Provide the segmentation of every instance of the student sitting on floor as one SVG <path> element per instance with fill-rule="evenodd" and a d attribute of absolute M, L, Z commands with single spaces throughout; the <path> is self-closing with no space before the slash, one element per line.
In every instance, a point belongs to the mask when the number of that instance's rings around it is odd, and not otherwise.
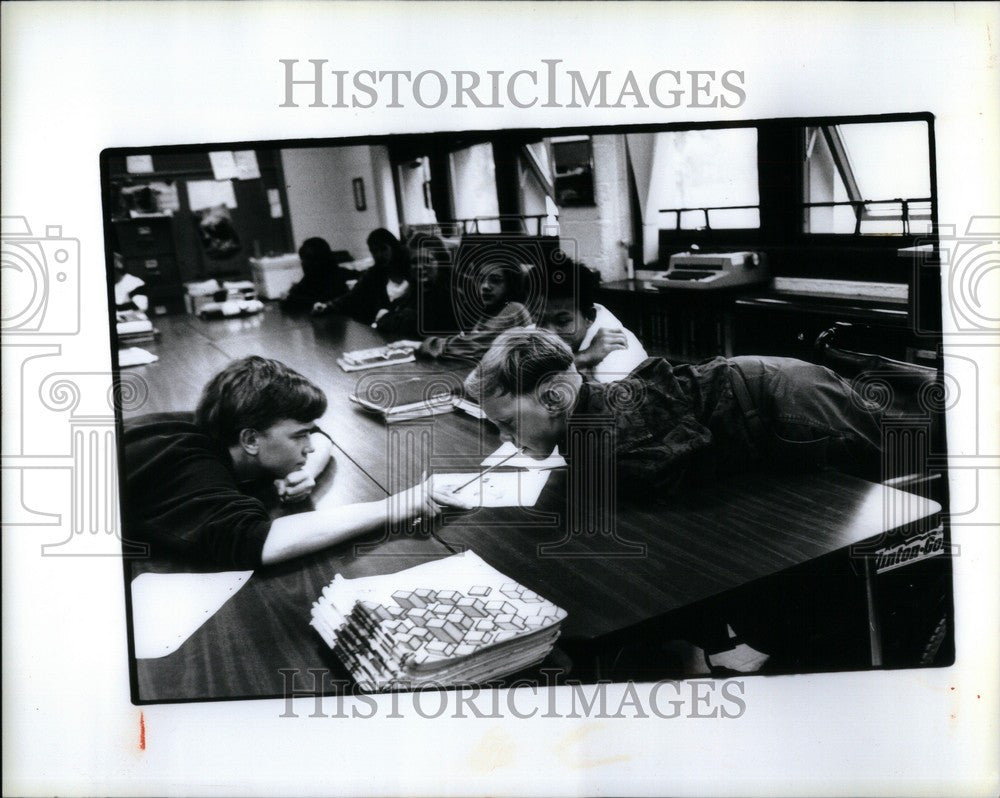
<path fill-rule="evenodd" d="M 471 288 L 461 294 L 465 301 L 459 301 L 456 309 L 459 323 L 465 325 L 473 322 L 467 332 L 448 337 L 433 336 L 424 339 L 418 352 L 425 356 L 478 360 L 489 348 L 497 336 L 503 331 L 532 325 L 531 315 L 522 303 L 524 287 L 524 273 L 519 264 L 487 259 L 481 264 L 477 264 L 463 280 Z"/>
<path fill-rule="evenodd" d="M 375 326 L 380 319 L 387 314 L 395 312 L 409 301 L 410 283 L 410 266 L 408 252 L 393 234 L 380 227 L 368 235 L 367 244 L 374 262 L 373 266 L 362 273 L 350 291 L 332 302 L 319 302 L 312 308 L 315 314 L 338 313 L 346 314 L 357 321 Z"/>
<path fill-rule="evenodd" d="M 595 419 L 613 423 L 618 485 L 622 491 L 654 489 L 665 492 L 764 467 L 798 469 L 827 466 L 870 479 L 879 479 L 881 467 L 881 425 L 848 383 L 824 367 L 788 358 L 770 357 L 717 358 L 697 364 L 674 367 L 661 358 L 650 358 L 621 381 L 606 384 L 585 382 L 574 364 L 573 353 L 557 335 L 543 330 L 512 330 L 501 334 L 466 381 L 466 394 L 478 399 L 488 418 L 501 430 L 501 437 L 523 447 L 529 456 L 545 458 L 558 446 L 565 455 L 567 426 Z"/>
<path fill-rule="evenodd" d="M 288 503 L 307 498 L 331 456 L 332 445 L 314 422 L 326 412 L 326 397 L 316 385 L 278 361 L 252 356 L 231 363 L 206 385 L 192 420 L 184 414 L 156 414 L 126 425 L 124 436 L 124 458 L 126 478 L 125 516 L 128 533 L 133 539 L 151 543 L 154 553 L 178 555 L 224 568 L 255 568 L 307 554 L 379 528 L 387 519 L 396 523 L 424 514 L 436 514 L 442 505 L 457 506 L 455 497 L 434 490 L 430 480 L 388 499 L 290 515 L 273 520 L 262 500 L 269 493 Z"/>
<path fill-rule="evenodd" d="M 608 309 L 594 301 L 600 281 L 599 275 L 582 265 L 574 263 L 570 267 L 568 279 L 564 272 L 559 272 L 559 280 L 554 273 L 547 280 L 546 304 L 540 315 L 538 327 L 557 333 L 572 349 L 577 370 L 587 379 L 602 382 L 610 382 L 623 378 L 648 357 L 646 351 L 636 336 L 623 325 Z"/>
<path fill-rule="evenodd" d="M 331 302 L 346 293 L 345 272 L 338 264 L 326 239 L 315 237 L 304 241 L 298 252 L 303 272 L 303 278 L 293 285 L 281 303 L 283 309 L 290 311 L 308 311 L 317 303 Z"/>

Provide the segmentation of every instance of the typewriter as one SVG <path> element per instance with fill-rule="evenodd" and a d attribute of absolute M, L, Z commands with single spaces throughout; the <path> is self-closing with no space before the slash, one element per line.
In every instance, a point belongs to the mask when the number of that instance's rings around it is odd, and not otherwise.
<path fill-rule="evenodd" d="M 711 253 L 691 252 L 677 253 L 670 256 L 668 270 L 650 273 L 643 282 L 643 287 L 662 290 L 682 289 L 709 290 L 760 283 L 769 280 L 765 254 L 756 252 L 743 251 L 728 253 Z"/>

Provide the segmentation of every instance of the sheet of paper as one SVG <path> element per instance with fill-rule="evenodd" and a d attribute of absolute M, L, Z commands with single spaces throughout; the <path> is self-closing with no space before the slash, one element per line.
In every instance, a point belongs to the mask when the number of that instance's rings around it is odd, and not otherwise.
<path fill-rule="evenodd" d="M 119 366 L 124 367 L 154 363 L 159 359 L 158 356 L 151 353 L 146 350 L 139 347 L 127 347 L 129 348 L 120 349 L 118 353 Z"/>
<path fill-rule="evenodd" d="M 166 574 L 146 573 L 135 578 L 132 583 L 132 611 L 136 659 L 166 657 L 175 651 L 203 624 L 243 587 L 254 571 Z"/>
<path fill-rule="evenodd" d="M 235 178 L 243 180 L 252 179 L 256 179 L 261 177 L 258 163 L 255 151 L 251 150 L 237 151 L 233 153 L 235 165 Z"/>
<path fill-rule="evenodd" d="M 283 209 L 280 197 L 280 193 L 278 189 L 267 189 L 267 195 L 270 207 L 270 212 L 271 218 L 283 218 Z"/>
<path fill-rule="evenodd" d="M 539 460 L 524 454 L 514 457 L 504 463 L 504 467 L 532 469 L 549 469 L 567 466 L 557 447 L 545 460 Z M 517 449 L 512 442 L 506 442 L 482 461 L 481 466 L 487 467 L 497 464 L 514 453 Z"/>
<path fill-rule="evenodd" d="M 141 174 L 150 173 L 154 171 L 152 155 L 132 155 L 126 157 L 126 169 L 129 174 Z"/>
<path fill-rule="evenodd" d="M 434 474 L 434 487 L 451 491 L 481 507 L 505 507 L 510 506 L 531 507 L 535 505 L 542 490 L 550 475 L 550 471 L 527 470 L 523 471 L 497 471 L 482 475 L 470 484 L 465 485 L 475 474 Z"/>
<path fill-rule="evenodd" d="M 231 210 L 237 207 L 233 184 L 231 180 L 218 181 L 212 180 L 188 181 L 187 186 L 190 210 L 196 211 L 223 205 Z"/>
<path fill-rule="evenodd" d="M 209 156 L 215 180 L 228 180 L 238 177 L 238 171 L 233 151 L 217 151 L 215 152 L 209 152 Z"/>
<path fill-rule="evenodd" d="M 149 188 L 155 193 L 157 210 L 162 213 L 171 213 L 180 210 L 180 206 L 178 190 L 176 181 L 170 183 L 159 181 L 149 183 Z"/>

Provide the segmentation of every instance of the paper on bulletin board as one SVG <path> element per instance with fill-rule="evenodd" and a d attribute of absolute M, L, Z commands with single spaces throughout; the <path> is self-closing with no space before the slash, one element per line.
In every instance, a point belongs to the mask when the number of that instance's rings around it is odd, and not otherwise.
<path fill-rule="evenodd" d="M 253 179 L 257 179 L 261 177 L 258 163 L 255 151 L 251 150 L 237 151 L 233 154 L 235 165 L 235 177 L 242 180 Z"/>
<path fill-rule="evenodd" d="M 196 211 L 223 205 L 230 209 L 235 209 L 237 205 L 233 184 L 231 180 L 218 181 L 210 180 L 202 181 L 187 181 L 187 187 L 190 210 Z"/>
<path fill-rule="evenodd" d="M 141 174 L 150 173 L 154 171 L 152 155 L 132 155 L 126 157 L 126 171 L 131 174 Z"/>
<path fill-rule="evenodd" d="M 149 183 L 149 189 L 154 192 L 157 210 L 162 213 L 175 212 L 180 210 L 180 206 L 178 190 L 178 184 L 175 182 L 154 181 Z"/>
<path fill-rule="evenodd" d="M 215 180 L 226 180 L 235 178 L 239 175 L 233 151 L 217 151 L 208 153 Z"/>
<path fill-rule="evenodd" d="M 283 209 L 280 197 L 280 193 L 278 189 L 267 189 L 267 195 L 270 206 L 270 212 L 271 218 L 283 218 Z"/>

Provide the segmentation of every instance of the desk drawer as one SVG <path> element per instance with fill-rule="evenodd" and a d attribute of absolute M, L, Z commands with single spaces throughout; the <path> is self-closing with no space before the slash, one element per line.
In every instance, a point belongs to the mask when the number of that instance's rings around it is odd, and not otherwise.
<path fill-rule="evenodd" d="M 140 257 L 126 258 L 125 263 L 126 271 L 142 279 L 149 285 L 176 284 L 180 282 L 174 257 L 169 255 L 151 255 L 147 257 Z"/>
<path fill-rule="evenodd" d="M 116 223 L 116 230 L 118 237 L 121 254 L 125 257 L 136 256 L 148 253 L 169 253 L 175 250 L 172 225 L 170 218 L 151 218 L 122 221 Z"/>

